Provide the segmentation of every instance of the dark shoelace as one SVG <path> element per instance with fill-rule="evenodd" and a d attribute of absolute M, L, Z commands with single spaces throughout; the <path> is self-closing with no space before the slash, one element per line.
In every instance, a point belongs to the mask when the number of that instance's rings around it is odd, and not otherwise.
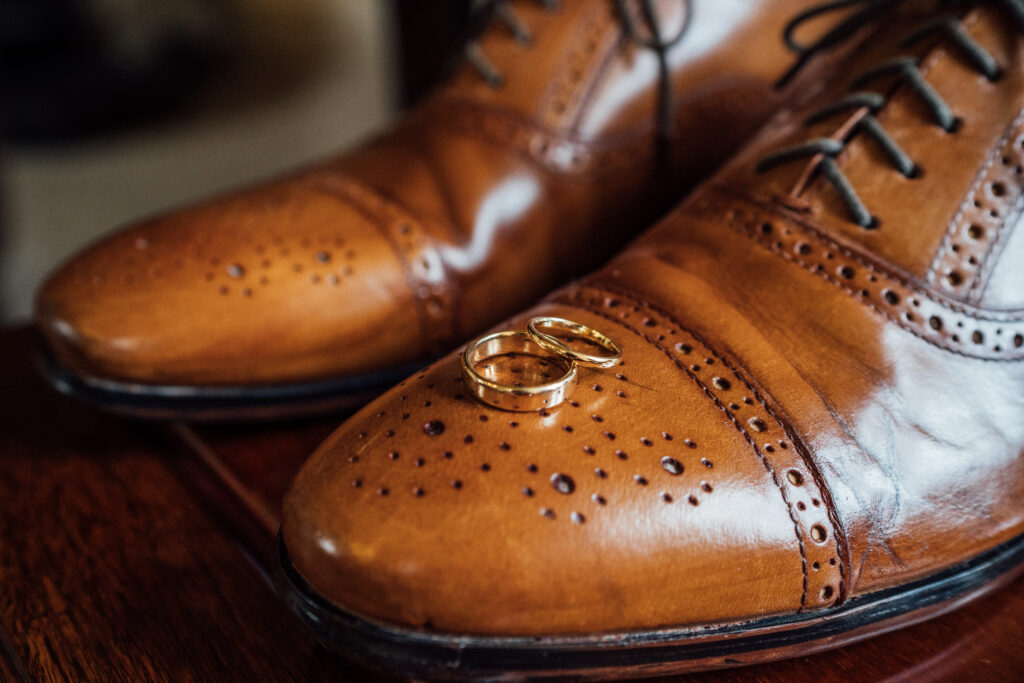
<path fill-rule="evenodd" d="M 840 140 L 832 138 L 818 138 L 774 152 L 761 159 L 756 168 L 759 173 L 789 161 L 820 157 L 816 168 L 833 186 L 847 207 L 853 221 L 865 229 L 876 228 L 878 222 L 863 203 L 835 160 L 855 135 L 862 132 L 874 139 L 895 168 L 907 178 L 919 176 L 919 167 L 885 130 L 875 115 L 888 102 L 885 95 L 859 89 L 884 76 L 894 76 L 918 96 L 937 125 L 950 134 L 956 131 L 959 122 L 947 103 L 920 73 L 920 59 L 910 56 L 898 56 L 870 69 L 855 79 L 850 87 L 856 91 L 811 113 L 805 121 L 805 126 L 817 123 L 837 114 L 860 110 L 865 112 Z M 832 0 L 799 15 L 786 27 L 785 38 L 788 45 L 799 54 L 801 63 L 814 52 L 831 46 L 850 36 L 880 14 L 900 4 L 901 0 Z M 1002 74 L 996 60 L 965 31 L 962 24 L 962 14 L 951 14 L 937 17 L 916 28 L 900 43 L 900 47 L 910 47 L 926 37 L 939 33 L 961 51 L 971 65 L 992 82 Z M 850 15 L 820 39 L 807 46 L 797 44 L 792 35 L 804 21 L 828 12 L 848 8 L 862 3 L 865 8 Z M 1024 32 L 1024 0 L 973 0 L 969 6 L 991 3 L 1005 7 L 1020 31 Z"/>
<path fill-rule="evenodd" d="M 643 18 L 650 32 L 650 37 L 644 35 L 634 21 L 625 0 L 614 0 L 626 35 L 634 43 L 655 52 L 658 58 L 659 76 L 658 91 L 657 130 L 659 138 L 668 140 L 672 135 L 672 104 L 671 81 L 667 56 L 668 51 L 682 40 L 691 22 L 692 12 L 692 0 L 681 0 L 685 6 L 685 21 L 676 35 L 667 40 L 661 39 L 659 19 L 653 5 L 653 0 L 640 0 Z M 490 0 L 479 10 L 485 18 L 482 24 L 492 17 L 508 27 L 516 41 L 525 46 L 532 44 L 533 34 L 506 0 Z M 491 87 L 498 88 L 505 83 L 501 73 L 486 56 L 477 40 L 473 39 L 466 42 L 464 52 L 468 61 Z M 560 0 L 537 0 L 543 9 L 553 11 L 560 7 Z"/>

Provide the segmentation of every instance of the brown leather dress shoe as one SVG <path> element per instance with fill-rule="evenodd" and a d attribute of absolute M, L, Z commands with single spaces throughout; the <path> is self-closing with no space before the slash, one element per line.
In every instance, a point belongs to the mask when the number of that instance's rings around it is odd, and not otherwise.
<path fill-rule="evenodd" d="M 226 417 L 280 415 L 354 402 L 389 385 L 467 337 L 535 300 L 560 283 L 599 264 L 634 233 L 622 226 L 642 226 L 659 216 L 681 189 L 703 177 L 764 123 L 780 98 L 774 82 L 792 59 L 777 38 L 784 18 L 809 0 L 577 1 L 491 2 L 491 27 L 467 47 L 468 57 L 452 79 L 388 131 L 357 150 L 275 182 L 125 229 L 74 258 L 46 282 L 37 299 L 37 321 L 45 338 L 50 374 L 58 387 L 114 409 L 151 416 Z"/>
<path fill-rule="evenodd" d="M 348 656 L 415 675 L 647 675 L 757 662 L 839 646 L 950 610 L 1010 580 L 1024 561 L 1024 111 L 1024 2 L 909 0 L 885 5 L 884 20 L 846 19 L 825 43 L 833 74 L 809 102 L 783 111 L 731 164 L 605 268 L 499 327 L 522 331 L 534 316 L 563 317 L 602 332 L 622 346 L 622 364 L 607 370 L 578 368 L 579 382 L 562 404 L 535 412 L 504 412 L 470 398 L 457 354 L 439 361 L 370 404 L 331 436 L 298 474 L 283 507 L 281 586 L 288 601 L 324 641 Z"/>

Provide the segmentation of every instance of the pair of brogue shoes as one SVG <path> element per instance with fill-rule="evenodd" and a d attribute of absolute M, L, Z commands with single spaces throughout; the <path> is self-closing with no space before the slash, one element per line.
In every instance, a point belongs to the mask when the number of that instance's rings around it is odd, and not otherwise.
<path fill-rule="evenodd" d="M 385 133 L 352 152 L 266 185 L 125 229 L 72 259 L 42 286 L 36 310 L 49 372 L 57 386 L 104 406 L 138 415 L 204 418 L 285 415 L 357 404 L 411 374 L 346 421 L 309 459 L 284 500 L 280 583 L 285 599 L 325 643 L 356 659 L 416 676 L 640 675 L 761 661 L 843 644 L 943 612 L 1007 582 L 1021 567 L 1024 539 L 1024 7 L 1022 0 L 750 0 L 539 1 L 491 2 L 493 17 L 451 79 Z M 521 330 L 538 315 L 573 321 L 616 341 L 622 361 L 612 368 L 581 368 L 560 404 L 513 413 L 475 399 L 466 383 L 458 345 L 492 325 Z M 488 372 L 523 373 L 523 358 L 496 363 Z M 602 268 L 517 311 L 613 254 Z"/>

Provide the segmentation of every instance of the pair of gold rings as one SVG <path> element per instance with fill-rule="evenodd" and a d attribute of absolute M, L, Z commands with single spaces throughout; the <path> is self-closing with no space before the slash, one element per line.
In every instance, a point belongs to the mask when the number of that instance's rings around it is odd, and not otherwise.
<path fill-rule="evenodd" d="M 556 406 L 566 399 L 578 381 L 578 366 L 601 368 L 611 367 L 621 362 L 622 350 L 615 341 L 592 327 L 559 317 L 536 317 L 529 320 L 526 331 L 503 331 L 485 336 L 469 344 L 463 355 L 463 373 L 465 384 L 477 399 L 491 406 L 507 411 L 528 412 Z M 522 382 L 504 383 L 483 374 L 478 368 L 488 368 L 487 361 L 494 362 L 503 357 L 508 358 L 520 355 L 535 357 L 544 369 L 552 365 L 560 375 L 550 381 L 528 384 Z M 593 354 L 573 349 L 556 334 L 576 337 L 600 349 L 601 353 Z M 540 376 L 548 378 L 551 373 L 543 371 Z"/>

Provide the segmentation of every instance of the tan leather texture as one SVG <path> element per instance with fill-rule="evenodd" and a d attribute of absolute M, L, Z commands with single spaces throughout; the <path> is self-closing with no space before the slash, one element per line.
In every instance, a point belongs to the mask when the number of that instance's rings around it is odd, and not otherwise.
<path fill-rule="evenodd" d="M 518 41 L 508 25 L 496 20 L 479 39 L 479 49 L 500 74 L 503 85 L 493 88 L 469 64 L 386 132 L 355 150 L 273 182 L 127 228 L 78 255 L 47 280 L 37 299 L 37 320 L 61 365 L 79 374 L 147 383 L 198 385 L 299 383 L 371 372 L 434 356 L 597 264 L 668 207 L 667 200 L 706 175 L 765 120 L 781 97 L 772 84 L 792 58 L 777 39 L 784 19 L 808 0 L 696 0 L 691 17 L 681 0 L 656 2 L 663 37 L 671 37 L 689 20 L 686 36 L 667 52 L 672 98 L 670 146 L 658 145 L 655 127 L 659 76 L 656 52 L 629 38 L 613 1 L 566 0 L 550 11 L 534 0 L 517 0 L 509 5 L 532 37 L 528 45 Z M 642 32 L 639 2 L 628 6 Z"/>
<path fill-rule="evenodd" d="M 474 402 L 461 388 L 458 355 L 448 356 L 378 399 L 342 426 L 300 471 L 284 504 L 283 536 L 296 567 L 317 591 L 340 607 L 377 620 L 450 632 L 530 635 L 626 631 L 747 621 L 765 616 L 826 611 L 855 597 L 926 578 L 1024 533 L 1024 316 L 1012 287 L 1024 265 L 1020 250 L 1024 33 L 997 1 L 974 6 L 913 0 L 820 57 L 832 71 L 812 97 L 784 110 L 719 174 L 604 268 L 497 327 L 522 330 L 530 316 L 554 314 L 596 327 L 622 344 L 624 363 L 608 371 L 585 370 L 570 402 L 534 415 L 505 413 Z M 811 112 L 844 96 L 858 70 L 907 53 L 899 44 L 918 25 L 960 8 L 956 23 L 999 63 L 1004 75 L 993 83 L 978 74 L 942 33 L 918 47 L 923 76 L 961 121 L 953 132 L 939 131 L 906 82 L 889 81 L 878 119 L 920 167 L 917 179 L 903 178 L 870 139 L 855 135 L 835 162 L 880 222 L 868 230 L 853 223 L 835 188 L 816 171 L 821 158 L 797 160 L 758 173 L 758 161 L 782 147 L 836 132 L 803 123 Z M 938 276 L 955 270 L 965 276 L 955 288 Z"/>

